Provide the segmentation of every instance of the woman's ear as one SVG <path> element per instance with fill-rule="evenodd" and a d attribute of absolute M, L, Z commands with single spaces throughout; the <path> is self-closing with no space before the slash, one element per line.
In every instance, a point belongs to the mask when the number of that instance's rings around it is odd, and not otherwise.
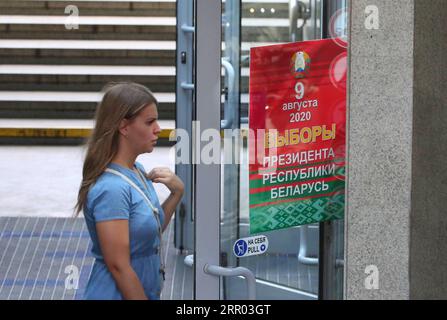
<path fill-rule="evenodd" d="M 122 119 L 119 126 L 119 132 L 125 137 L 129 136 L 128 135 L 128 128 L 129 120 L 127 119 Z"/>

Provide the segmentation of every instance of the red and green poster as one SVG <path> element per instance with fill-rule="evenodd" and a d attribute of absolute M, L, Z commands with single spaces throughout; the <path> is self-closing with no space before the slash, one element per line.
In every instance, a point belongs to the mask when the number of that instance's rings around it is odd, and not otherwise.
<path fill-rule="evenodd" d="M 249 178 L 250 232 L 255 233 L 343 218 L 344 210 L 345 176 L 346 92 L 347 60 L 346 48 L 338 45 L 334 39 L 319 40 L 251 48 L 250 57 L 249 158 Z"/>

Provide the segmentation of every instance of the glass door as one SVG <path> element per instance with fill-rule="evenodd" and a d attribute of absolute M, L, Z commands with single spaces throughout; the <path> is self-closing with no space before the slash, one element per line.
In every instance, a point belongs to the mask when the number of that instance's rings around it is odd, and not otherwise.
<path fill-rule="evenodd" d="M 238 159 L 233 159 L 235 164 L 222 166 L 222 176 L 226 178 L 222 184 L 223 204 L 221 234 L 221 254 L 224 265 L 229 267 L 242 266 L 252 271 L 256 278 L 256 299 L 318 299 L 318 258 L 319 240 L 318 225 L 291 228 L 261 233 L 268 238 L 268 249 L 265 254 L 242 257 L 237 257 L 234 253 L 234 243 L 239 239 L 251 236 L 249 225 L 249 149 L 245 138 L 239 144 L 235 144 L 235 149 Z M 223 32 L 227 57 L 238 51 L 240 59 L 233 62 L 240 65 L 240 86 L 236 90 L 240 99 L 240 104 L 234 107 L 239 110 L 241 120 L 234 123 L 233 129 L 241 129 L 244 138 L 248 129 L 250 48 L 260 46 L 299 41 L 321 35 L 321 9 L 319 1 L 310 6 L 302 2 L 283 1 L 273 2 L 245 2 L 226 0 L 223 15 L 224 19 Z M 222 299 L 244 299 L 246 292 L 244 280 L 239 277 L 223 278 Z M 231 26 L 240 27 L 241 33 L 239 38 L 227 37 L 225 33 L 233 31 Z M 229 210 L 224 209 L 229 207 L 228 198 L 237 198 L 237 203 Z M 306 252 L 300 252 L 300 244 L 304 247 Z M 226 46 L 230 40 L 232 45 Z"/>
<path fill-rule="evenodd" d="M 302 1 L 197 0 L 191 3 L 194 14 L 193 29 L 184 24 L 182 32 L 189 33 L 194 44 L 190 49 L 195 58 L 190 62 L 188 54 L 177 48 L 177 63 L 191 64 L 189 79 L 177 69 L 177 92 L 179 92 L 179 84 L 183 85 L 183 95 L 188 95 L 190 110 L 177 112 L 177 123 L 190 134 L 192 165 L 183 171 L 183 178 L 193 191 L 183 206 L 182 225 L 176 217 L 176 238 L 183 248 L 188 242 L 194 251 L 194 299 L 247 299 L 251 293 L 246 281 L 253 280 L 257 299 L 342 299 L 343 290 L 343 220 L 335 220 L 280 229 L 261 233 L 268 238 L 268 248 L 264 254 L 240 257 L 237 253 L 237 240 L 255 235 L 250 233 L 250 197 L 248 131 L 249 127 L 249 111 L 250 49 L 255 47 L 345 36 L 347 18 L 345 1 L 306 0 Z M 319 208 L 302 206 L 302 210 L 327 210 L 324 206 Z M 177 93 L 177 107 L 188 108 L 188 105 L 182 105 Z M 221 140 L 216 150 L 215 140 Z M 281 209 L 277 217 L 281 220 Z"/>

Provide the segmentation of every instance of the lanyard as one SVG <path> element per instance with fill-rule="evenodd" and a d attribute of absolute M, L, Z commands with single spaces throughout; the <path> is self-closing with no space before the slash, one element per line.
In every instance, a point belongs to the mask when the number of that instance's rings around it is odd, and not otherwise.
<path fill-rule="evenodd" d="M 165 265 L 162 258 L 163 254 L 162 253 L 162 229 L 160 219 L 159 210 L 152 203 L 143 191 L 130 179 L 126 176 L 120 172 L 113 169 L 107 168 L 105 171 L 119 176 L 125 180 L 141 194 L 146 201 L 153 212 L 157 222 L 160 245 L 159 251 L 158 249 L 160 260 L 160 271 L 163 277 L 163 280 L 165 280 Z M 147 184 L 142 175 L 139 169 L 137 167 L 138 175 L 139 177 L 148 192 L 149 192 Z"/>

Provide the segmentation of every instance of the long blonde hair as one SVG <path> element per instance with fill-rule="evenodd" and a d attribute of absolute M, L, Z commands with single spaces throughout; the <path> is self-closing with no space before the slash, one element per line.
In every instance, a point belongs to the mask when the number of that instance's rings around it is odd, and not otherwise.
<path fill-rule="evenodd" d="M 79 212 L 84 209 L 87 200 L 87 196 L 90 188 L 96 181 L 116 155 L 118 150 L 119 132 L 119 125 L 123 119 L 127 119 L 132 120 L 147 106 L 151 104 L 159 105 L 151 91 L 144 86 L 136 83 L 128 82 L 120 82 L 118 83 L 109 83 L 103 89 L 104 94 L 101 102 L 98 104 L 95 115 L 95 126 L 91 135 L 87 142 L 87 150 L 83 166 L 82 179 L 78 194 L 77 203 L 74 209 L 74 216 L 78 216 Z"/>

